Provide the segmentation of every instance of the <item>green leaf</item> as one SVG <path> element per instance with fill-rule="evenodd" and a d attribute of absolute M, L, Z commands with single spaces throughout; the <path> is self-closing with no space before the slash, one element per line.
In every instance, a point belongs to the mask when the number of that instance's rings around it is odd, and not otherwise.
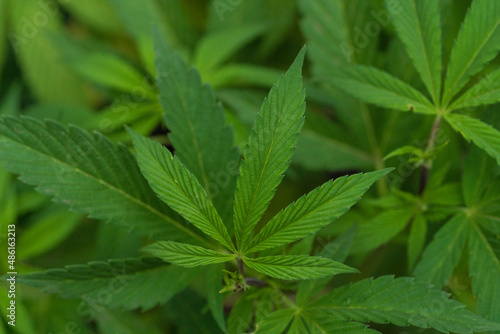
<path fill-rule="evenodd" d="M 145 247 L 141 250 L 167 262 L 184 267 L 189 268 L 204 265 L 226 262 L 235 258 L 235 255 L 225 254 L 197 246 L 196 246 L 169 241 L 160 241 Z"/>
<path fill-rule="evenodd" d="M 220 65 L 242 47 L 254 39 L 263 32 L 265 27 L 261 24 L 248 24 L 244 25 L 236 26 L 230 29 L 222 29 L 212 33 L 200 40 L 194 55 L 194 63 L 199 70 L 203 75 L 207 74 L 209 71 Z"/>
<path fill-rule="evenodd" d="M 360 253 L 372 250 L 388 242 L 405 228 L 413 215 L 413 210 L 409 207 L 404 207 L 383 211 L 365 223 L 360 225 L 352 249 L 352 253 Z"/>
<path fill-rule="evenodd" d="M 363 174 L 356 174 L 348 177 L 346 176 L 328 182 L 305 195 L 279 213 L 269 222 L 264 227 L 252 241 L 248 247 L 248 252 L 254 252 L 286 244 L 302 238 L 308 235 L 313 234 L 321 228 L 327 225 L 350 209 L 355 204 L 373 183 L 388 173 L 391 169 L 384 170 Z"/>
<path fill-rule="evenodd" d="M 257 324 L 255 334 L 268 334 L 283 333 L 284 331 L 292 320 L 295 312 L 293 309 L 281 309 L 273 312 L 263 319 L 264 320 Z"/>
<path fill-rule="evenodd" d="M 464 108 L 475 107 L 483 105 L 494 104 L 500 102 L 500 68 L 489 73 L 476 84 L 470 88 L 448 107 L 448 110 L 454 110 Z"/>
<path fill-rule="evenodd" d="M 385 108 L 406 111 L 412 111 L 416 113 L 431 114 L 435 114 L 434 108 L 429 100 L 421 93 L 401 80 L 396 78 L 389 74 L 372 67 L 358 65 L 344 69 L 340 69 L 334 73 L 330 81 L 339 88 L 356 97 L 366 102 L 378 105 Z"/>
<path fill-rule="evenodd" d="M 317 334 L 370 334 L 381 333 L 375 330 L 367 328 L 368 326 L 364 324 L 351 321 L 343 317 L 336 314 L 335 311 L 331 311 L 325 310 L 308 312 L 307 306 L 301 314 L 301 315 L 308 325 L 311 331 L 310 333 Z"/>
<path fill-rule="evenodd" d="M 500 329 L 500 324 L 490 322 L 479 317 L 464 308 L 465 306 L 454 300 L 450 299 L 448 294 L 432 287 L 429 283 L 418 281 L 408 277 L 394 278 L 390 276 L 383 276 L 374 280 L 370 278 L 337 289 L 311 303 L 307 308 L 308 312 L 314 312 L 325 310 L 332 312 L 347 319 L 363 322 L 373 322 L 382 324 L 391 323 L 401 327 L 411 325 L 423 328 L 434 328 L 442 332 L 469 333 Z"/>
<path fill-rule="evenodd" d="M 445 118 L 448 122 L 456 131 L 460 132 L 467 141 L 471 141 L 479 147 L 487 152 L 491 156 L 496 159 L 498 164 L 500 164 L 500 131 L 485 123 L 477 119 L 464 115 L 452 113 L 454 114 L 446 114 Z"/>
<path fill-rule="evenodd" d="M 90 134 L 75 126 L 65 127 L 58 123 L 51 121 L 42 122 L 28 117 L 17 118 L 5 117 L 0 120 L 0 158 L 5 169 L 20 175 L 20 181 L 37 186 L 37 191 L 49 196 L 53 196 L 55 201 L 69 206 L 73 211 L 87 214 L 92 218 L 99 219 L 134 230 L 142 235 L 158 238 L 168 236 L 169 239 L 196 242 L 203 239 L 184 225 L 175 220 L 176 215 L 157 198 L 141 174 L 135 160 L 125 146 L 112 144 L 109 140 L 99 133 Z"/>
<path fill-rule="evenodd" d="M 447 105 L 451 100 L 467 83 L 471 77 L 483 69 L 484 65 L 496 56 L 500 47 L 500 3 L 495 0 L 477 0 L 472 2 L 470 9 L 465 18 L 458 35 L 451 53 L 450 60 L 448 66 L 443 95 L 443 105 Z"/>
<path fill-rule="evenodd" d="M 176 157 L 194 174 L 213 202 L 224 222 L 230 222 L 232 211 L 232 203 L 238 170 L 239 153 L 234 146 L 232 129 L 226 123 L 224 111 L 221 105 L 216 102 L 212 88 L 208 85 L 202 84 L 200 76 L 195 68 L 191 67 L 161 39 L 157 36 L 156 42 L 157 54 L 156 62 L 158 75 L 157 80 L 160 93 L 160 101 L 164 110 L 164 119 L 167 126 L 170 131 L 169 138 L 175 149 Z"/>
<path fill-rule="evenodd" d="M 414 65 L 427 88 L 435 104 L 439 103 L 441 88 L 442 59 L 441 33 L 439 3 L 433 0 L 410 0 L 401 2 L 397 15 L 393 15 L 393 22 L 400 38 L 406 46 L 407 52 L 412 59 Z M 385 0 L 388 6 L 392 5 L 391 0 Z"/>
<path fill-rule="evenodd" d="M 9 39 L 16 54 L 16 62 L 20 67 L 25 84 L 29 87 L 31 94 L 41 102 L 62 103 L 84 106 L 90 104 L 90 96 L 86 93 L 86 87 L 62 60 L 61 54 L 53 44 L 50 38 L 51 34 L 63 32 L 63 19 L 60 10 L 53 12 L 49 9 L 50 14 L 46 14 L 45 8 L 52 6 L 47 0 L 27 0 L 20 2 L 9 1 L 8 8 L 10 28 Z M 35 18 L 39 17 L 46 18 L 43 24 L 37 25 Z"/>
<path fill-rule="evenodd" d="M 412 271 L 421 253 L 425 243 L 427 231 L 427 222 L 423 214 L 419 213 L 413 218 L 408 239 L 408 251 L 407 249 L 408 267 L 410 272 Z"/>
<path fill-rule="evenodd" d="M 464 213 L 459 213 L 452 218 L 435 234 L 434 238 L 424 251 L 422 259 L 417 265 L 414 272 L 415 277 L 421 280 L 427 281 L 440 288 L 447 284 L 452 275 L 453 271 L 459 260 L 467 240 L 468 230 L 468 221 Z"/>
<path fill-rule="evenodd" d="M 140 308 L 145 311 L 159 304 L 165 303 L 190 283 L 192 279 L 200 274 L 200 269 L 187 269 L 174 266 L 166 266 L 163 261 L 153 258 L 130 258 L 124 259 L 91 262 L 86 265 L 72 265 L 57 269 L 50 269 L 43 272 L 28 274 L 18 275 L 15 282 L 43 289 L 47 293 L 55 293 L 64 298 L 76 298 L 85 297 L 85 302 L 94 303 L 102 299 L 104 294 L 109 302 L 105 305 L 110 308 L 124 308 L 130 310 Z"/>
<path fill-rule="evenodd" d="M 280 77 L 282 72 L 273 68 L 248 64 L 228 64 L 215 72 L 206 79 L 216 88 L 223 86 L 234 86 L 238 85 L 247 86 L 254 86 L 269 89 Z"/>
<path fill-rule="evenodd" d="M 301 72 L 305 51 L 303 48 L 289 70 L 271 90 L 268 97 L 262 105 L 261 111 L 256 117 L 254 127 L 249 139 L 240 168 L 235 195 L 234 216 L 235 232 L 237 244 L 240 250 L 244 248 L 246 239 L 250 237 L 253 229 L 264 213 L 275 193 L 275 189 L 281 181 L 284 173 L 287 169 L 296 146 L 298 135 L 304 123 L 305 100 L 305 92 L 302 87 Z"/>
<path fill-rule="evenodd" d="M 288 280 L 310 279 L 339 274 L 344 273 L 357 273 L 358 271 L 341 263 L 324 258 L 304 255 L 296 256 L 270 256 L 255 258 L 248 258 L 244 257 L 243 260 L 248 267 L 272 277 Z"/>
<path fill-rule="evenodd" d="M 132 37 L 136 43 L 144 65 L 150 73 L 154 74 L 154 56 L 153 27 L 161 33 L 171 45 L 176 45 L 180 44 L 178 38 L 169 23 L 165 18 L 163 11 L 158 2 L 154 0 L 147 0 L 139 2 L 132 0 L 110 0 L 110 2 L 128 33 Z"/>
<path fill-rule="evenodd" d="M 138 134 L 129 129 L 129 133 L 133 141 L 137 153 L 138 163 L 141 170 L 152 188 L 159 196 L 167 204 L 199 229 L 219 242 L 230 250 L 235 251 L 230 237 L 221 219 L 205 191 L 201 186 L 193 174 L 180 162 L 178 158 L 173 156 L 168 149 L 164 147 L 159 143 Z"/>
<path fill-rule="evenodd" d="M 478 225 L 474 223 L 471 226 L 469 234 L 469 272 L 472 279 L 472 289 L 477 300 L 478 313 L 485 318 L 500 323 L 500 290 L 497 283 L 500 282 L 500 242 L 497 236 L 492 235 L 481 230 Z M 496 224 L 499 222 L 491 222 Z"/>
<path fill-rule="evenodd" d="M 119 312 L 121 311 L 103 309 L 102 311 L 96 313 L 97 322 L 99 330 L 102 333 L 138 334 L 142 333 L 155 334 L 161 334 L 162 332 L 151 322 L 144 321 L 140 315 L 129 312 Z"/>

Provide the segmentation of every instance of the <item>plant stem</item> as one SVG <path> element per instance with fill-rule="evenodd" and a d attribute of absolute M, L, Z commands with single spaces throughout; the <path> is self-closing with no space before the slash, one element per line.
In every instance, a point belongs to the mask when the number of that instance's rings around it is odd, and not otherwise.
<path fill-rule="evenodd" d="M 237 261 L 238 265 L 238 269 L 242 278 L 244 278 L 244 267 L 243 262 L 241 258 L 238 258 Z"/>
<path fill-rule="evenodd" d="M 439 131 L 443 115 L 439 114 L 435 117 L 430 134 L 427 145 L 426 152 L 429 152 L 435 148 L 437 135 Z M 432 160 L 423 162 L 425 163 L 422 166 L 420 178 L 419 193 L 421 195 L 425 189 L 428 182 L 430 171 L 432 168 Z"/>

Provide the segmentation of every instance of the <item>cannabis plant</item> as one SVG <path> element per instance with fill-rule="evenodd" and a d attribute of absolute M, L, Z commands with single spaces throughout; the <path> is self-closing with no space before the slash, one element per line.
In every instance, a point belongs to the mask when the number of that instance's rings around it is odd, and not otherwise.
<path fill-rule="evenodd" d="M 500 47 L 500 3 L 496 0 L 453 1 L 449 0 L 297 0 L 297 7 L 289 0 L 232 2 L 214 1 L 208 11 L 206 32 L 193 23 L 202 6 L 192 1 L 103 1 L 69 2 L 62 8 L 89 39 L 81 41 L 57 24 L 38 26 L 29 40 L 23 35 L 30 18 L 44 14 L 63 19 L 51 1 L 28 0 L 19 2 L 0 0 L 0 36 L 5 10 L 25 26 L 13 25 L 9 40 L 33 98 L 45 103 L 20 110 L 21 86 L 12 85 L 0 107 L 0 215 L 1 237 L 8 245 L 7 286 L 0 285 L 1 312 L 7 325 L 20 333 L 39 333 L 29 318 L 41 320 L 42 332 L 119 333 L 366 333 L 413 332 L 493 333 L 500 331 L 500 120 L 496 109 L 500 100 L 498 54 Z M 296 55 L 302 41 L 294 31 L 295 13 L 302 15 L 300 27 L 307 45 Z M 82 90 L 109 104 L 96 113 Z M 278 41 L 286 38 L 288 49 L 276 51 Z M 291 65 L 282 76 L 275 63 Z M 55 201 L 53 205 L 32 191 L 31 187 Z M 12 290 L 15 296 L 15 318 L 10 311 Z M 41 70 L 31 55 L 40 54 L 38 62 L 48 64 Z M 302 77 L 305 56 L 311 69 Z M 16 241 L 4 237 L 4 233 L 15 231 Z M 61 297 L 50 299 L 36 289 Z M 50 251 L 61 242 L 62 253 Z M 11 178 L 9 172 L 15 174 L 24 185 Z M 88 12 L 104 13 L 97 19 Z M 96 249 L 87 241 L 96 239 Z"/>

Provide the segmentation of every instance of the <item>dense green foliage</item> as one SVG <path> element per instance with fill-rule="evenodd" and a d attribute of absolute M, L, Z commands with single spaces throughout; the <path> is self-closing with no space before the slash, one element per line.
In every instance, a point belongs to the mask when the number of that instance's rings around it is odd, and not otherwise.
<path fill-rule="evenodd" d="M 16 327 L 9 316 L 9 283 L 0 285 L 0 333 L 305 333 L 500 333 L 500 118 L 498 110 L 500 99 L 500 3 L 496 0 L 308 0 L 286 1 L 97 0 L 76 2 L 48 0 L 0 0 L 0 261 L 1 275 L 16 270 Z M 15 226 L 15 262 L 8 249 L 11 226 Z"/>

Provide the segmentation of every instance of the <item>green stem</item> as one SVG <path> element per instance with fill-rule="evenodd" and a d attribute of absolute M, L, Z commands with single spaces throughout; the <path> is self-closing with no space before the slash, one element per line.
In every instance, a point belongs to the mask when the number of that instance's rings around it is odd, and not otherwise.
<path fill-rule="evenodd" d="M 431 151 L 435 148 L 437 135 L 439 131 L 442 119 L 442 114 L 439 114 L 435 117 L 430 134 L 427 145 L 426 152 L 427 153 Z M 428 182 L 430 171 L 432 168 L 432 159 L 424 162 L 422 166 L 420 180 L 419 190 L 419 194 L 423 193 Z"/>

